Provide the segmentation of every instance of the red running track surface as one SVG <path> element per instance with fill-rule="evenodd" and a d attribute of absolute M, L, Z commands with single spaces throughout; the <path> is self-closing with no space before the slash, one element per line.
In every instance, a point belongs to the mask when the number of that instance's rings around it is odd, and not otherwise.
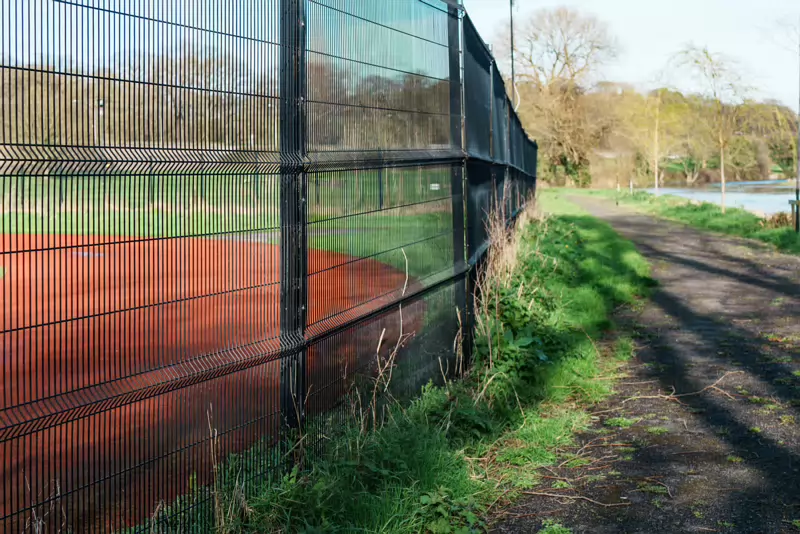
<path fill-rule="evenodd" d="M 118 528 L 138 524 L 151 515 L 160 500 L 166 503 L 187 492 L 193 472 L 201 485 L 210 481 L 209 417 L 219 437 L 218 458 L 247 449 L 265 437 L 278 435 L 279 388 L 280 252 L 277 245 L 231 240 L 195 238 L 138 240 L 123 237 L 0 235 L 0 347 L 2 354 L 0 388 L 0 519 L 18 511 L 11 524 L 32 519 L 31 505 L 52 500 L 35 511 L 45 523 Z M 309 324 L 323 330 L 324 321 L 367 313 L 393 300 L 407 282 L 405 273 L 373 260 L 358 260 L 342 254 L 313 250 L 309 258 Z M 315 400 L 309 412 L 322 411 L 347 392 L 344 375 L 373 361 L 382 329 L 386 329 L 381 350 L 392 348 L 400 334 L 400 318 L 396 311 L 369 325 L 349 332 L 308 351 L 308 382 Z M 424 307 L 419 301 L 403 312 L 403 332 L 412 333 L 422 326 Z"/>

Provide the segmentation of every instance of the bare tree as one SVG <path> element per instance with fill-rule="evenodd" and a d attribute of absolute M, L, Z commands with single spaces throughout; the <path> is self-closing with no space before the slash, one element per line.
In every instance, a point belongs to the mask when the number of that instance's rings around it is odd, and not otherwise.
<path fill-rule="evenodd" d="M 515 63 L 518 91 L 522 104 L 518 111 L 530 134 L 539 141 L 543 167 L 554 175 L 559 168 L 576 183 L 584 183 L 588 164 L 588 155 L 609 128 L 606 120 L 596 115 L 585 97 L 593 75 L 603 63 L 616 55 L 616 43 L 606 26 L 597 19 L 566 8 L 560 8 L 553 10 L 540 10 L 524 18 L 515 34 Z M 496 51 L 502 58 L 510 55 L 507 27 L 503 37 L 499 39 Z"/>
<path fill-rule="evenodd" d="M 521 78 L 542 88 L 568 83 L 573 84 L 585 84 L 589 76 L 595 72 L 598 67 L 616 56 L 617 52 L 616 42 L 606 25 L 593 16 L 584 15 L 574 10 L 562 7 L 554 10 L 539 10 L 525 20 L 518 31 L 515 46 L 515 66 Z"/>
<path fill-rule="evenodd" d="M 705 95 L 713 110 L 705 116 L 705 125 L 714 137 L 720 160 L 721 200 L 721 207 L 724 214 L 726 207 L 725 199 L 726 193 L 725 156 L 734 137 L 739 131 L 744 105 L 744 95 L 747 91 L 732 61 L 719 54 L 714 54 L 705 47 L 700 48 L 692 46 L 681 52 L 680 56 L 684 63 L 704 87 Z"/>

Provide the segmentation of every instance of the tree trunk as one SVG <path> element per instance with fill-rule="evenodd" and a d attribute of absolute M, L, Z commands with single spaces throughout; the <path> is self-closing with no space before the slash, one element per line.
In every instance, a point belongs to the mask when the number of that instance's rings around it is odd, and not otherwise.
<path fill-rule="evenodd" d="M 720 159 L 721 181 L 721 205 L 722 213 L 725 214 L 726 210 L 726 190 L 725 169 L 724 148 L 720 148 Z"/>
<path fill-rule="evenodd" d="M 656 114 L 654 134 L 653 157 L 653 171 L 655 183 L 655 192 L 658 196 L 659 184 L 659 144 L 660 114 L 661 95 L 659 91 L 656 107 Z"/>

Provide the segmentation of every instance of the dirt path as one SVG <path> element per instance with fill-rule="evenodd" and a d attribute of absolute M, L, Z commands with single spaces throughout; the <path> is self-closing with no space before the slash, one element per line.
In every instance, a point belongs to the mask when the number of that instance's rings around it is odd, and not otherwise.
<path fill-rule="evenodd" d="M 714 532 L 765 533 L 800 532 L 800 314 L 800 258 L 778 254 L 759 244 L 704 232 L 644 216 L 599 199 L 577 198 L 571 200 L 608 222 L 622 235 L 631 240 L 651 263 L 659 284 L 646 308 L 621 320 L 634 332 L 639 349 L 614 397 L 598 409 L 595 429 L 580 437 L 584 465 L 551 470 L 544 486 L 535 491 L 568 495 L 571 499 L 536 496 L 502 513 L 496 532 L 537 532 L 546 518 L 553 518 L 576 533 L 649 533 Z M 595 504 L 577 497 L 589 497 Z M 667 397 L 673 390 L 678 397 Z"/>

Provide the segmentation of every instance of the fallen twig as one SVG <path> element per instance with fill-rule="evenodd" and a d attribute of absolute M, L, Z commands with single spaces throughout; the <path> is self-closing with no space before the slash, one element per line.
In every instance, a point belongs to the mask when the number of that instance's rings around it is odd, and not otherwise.
<path fill-rule="evenodd" d="M 585 469 L 588 471 L 593 471 L 605 469 L 612 467 L 611 464 L 607 464 L 605 465 L 596 467 L 592 467 Z"/>
<path fill-rule="evenodd" d="M 549 478 L 553 478 L 569 482 L 571 480 L 568 478 L 564 477 L 560 477 L 557 472 L 554 471 L 554 470 L 547 466 L 542 467 L 553 475 L 552 477 L 546 477 Z"/>
<path fill-rule="evenodd" d="M 666 489 L 668 494 L 670 498 L 673 498 L 673 496 L 670 489 L 668 485 L 662 482 L 652 478 L 645 478 L 645 480 L 658 484 L 662 486 Z"/>
<path fill-rule="evenodd" d="M 541 515 L 548 515 L 561 512 L 561 510 L 548 510 L 530 513 L 524 514 L 512 514 L 510 511 L 525 505 L 523 504 L 498 512 L 497 517 L 516 519 Z"/>
<path fill-rule="evenodd" d="M 517 488 L 510 488 L 506 490 L 491 503 L 486 510 L 486 514 L 488 514 L 495 505 L 504 497 L 510 492 Z"/>
<path fill-rule="evenodd" d="M 691 451 L 683 451 L 671 453 L 668 455 L 676 455 L 695 454 L 703 454 L 708 453 L 713 451 L 701 450 L 693 450 Z"/>
<path fill-rule="evenodd" d="M 743 371 L 728 371 L 713 383 L 700 390 L 691 393 L 675 394 L 674 392 L 668 395 L 636 396 L 628 398 L 622 401 L 622 405 L 632 400 L 651 399 L 661 399 L 679 402 L 677 399 L 701 394 L 712 389 L 720 392 L 730 397 L 731 395 L 716 386 L 730 375 L 743 373 Z"/>
<path fill-rule="evenodd" d="M 506 515 L 511 519 L 521 519 L 529 517 L 533 517 L 554 514 L 559 512 L 559 510 L 549 510 L 543 511 L 533 513 L 513 515 L 511 514 Z"/>
<path fill-rule="evenodd" d="M 474 405 L 477 406 L 481 399 L 484 395 L 488 387 L 495 378 L 501 375 L 506 376 L 504 372 L 498 372 L 491 376 L 484 386 L 482 390 L 474 401 Z"/>
<path fill-rule="evenodd" d="M 595 445 L 594 446 L 595 442 L 600 441 L 611 439 L 611 436 L 604 436 L 597 438 L 593 439 L 588 442 L 577 451 L 577 454 L 581 454 L 585 449 L 600 446 L 605 446 L 605 444 Z"/>
<path fill-rule="evenodd" d="M 585 454 L 576 454 L 576 455 L 565 460 L 557 466 L 558 469 L 562 468 L 567 464 L 571 462 L 579 459 L 587 455 Z"/>
<path fill-rule="evenodd" d="M 613 409 L 602 410 L 594 412 L 590 412 L 589 415 L 592 416 L 611 412 L 615 412 L 619 409 L 615 408 L 611 408 Z"/>
<path fill-rule="evenodd" d="M 608 444 L 602 444 L 590 445 L 583 447 L 585 448 L 589 448 L 610 447 L 630 447 L 633 445 L 630 443 L 612 443 Z"/>
<path fill-rule="evenodd" d="M 611 507 L 630 506 L 630 502 L 622 503 L 603 503 L 581 495 L 577 495 L 573 496 L 553 494 L 541 492 L 526 491 L 522 493 L 527 495 L 540 496 L 554 498 L 563 498 L 577 500 L 583 500 L 602 507 Z"/>
<path fill-rule="evenodd" d="M 614 381 L 626 378 L 630 378 L 630 375 L 618 376 L 620 375 L 614 375 L 616 376 L 602 377 L 596 377 L 591 379 L 594 381 Z"/>

